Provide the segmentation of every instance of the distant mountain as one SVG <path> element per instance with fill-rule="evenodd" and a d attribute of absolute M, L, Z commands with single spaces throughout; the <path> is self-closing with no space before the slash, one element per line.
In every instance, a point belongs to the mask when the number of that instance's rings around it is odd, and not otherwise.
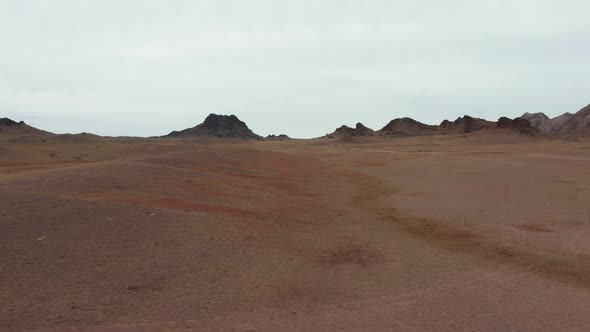
<path fill-rule="evenodd" d="M 11 119 L 4 117 L 6 118 L 0 118 L 0 126 L 5 127 L 16 127 L 20 125 L 24 125 L 25 124 L 24 121 L 18 122 L 15 121 Z"/>
<path fill-rule="evenodd" d="M 398 118 L 392 120 L 380 130 L 375 131 L 358 122 L 354 128 L 344 125 L 338 128 L 332 133 L 324 136 L 330 138 L 344 138 L 382 136 L 398 137 L 432 135 L 463 135 L 475 133 L 480 134 L 491 134 L 514 133 L 530 135 L 541 135 L 563 137 L 571 137 L 590 136 L 590 104 L 575 113 L 565 113 L 552 119 L 542 113 L 524 113 L 521 117 L 513 119 L 502 117 L 495 122 L 473 117 L 466 115 L 453 121 L 445 120 L 438 125 L 425 124 L 408 117 Z M 230 137 L 250 139 L 262 139 L 262 137 L 252 132 L 244 122 L 234 115 L 224 115 L 210 114 L 202 123 L 194 127 L 178 131 L 174 131 L 164 137 Z M 44 136 L 53 134 L 30 126 L 22 121 L 18 122 L 8 118 L 0 118 L 0 135 L 33 135 Z M 269 135 L 266 140 L 284 140 L 289 139 L 288 135 Z"/>
<path fill-rule="evenodd" d="M 191 128 L 179 131 L 173 131 L 165 137 L 230 137 L 243 138 L 260 139 L 260 136 L 252 132 L 244 122 L 240 120 L 234 115 L 224 115 L 210 114 L 203 123 Z"/>
<path fill-rule="evenodd" d="M 52 135 L 52 133 L 47 132 L 28 125 L 24 121 L 17 122 L 8 118 L 0 118 L 0 135 Z"/>
<path fill-rule="evenodd" d="M 391 121 L 384 127 L 379 131 L 379 135 L 405 136 L 409 136 L 430 135 L 435 133 L 438 128 L 436 127 L 438 126 L 428 125 L 407 117 L 402 118 L 398 118 Z"/>
<path fill-rule="evenodd" d="M 278 141 L 286 140 L 290 140 L 291 138 L 287 135 L 283 134 L 277 135 L 272 134 L 265 137 L 265 140 L 280 140 Z"/>
<path fill-rule="evenodd" d="M 567 113 L 555 118 L 550 121 L 550 129 L 551 133 L 556 135 L 563 136 L 590 136 L 590 104 L 576 113 L 572 114 Z"/>
<path fill-rule="evenodd" d="M 545 126 L 541 127 L 542 131 L 548 134 L 553 135 L 560 135 L 560 131 L 563 135 L 563 128 L 565 127 L 566 123 L 570 123 L 572 118 L 574 117 L 574 114 L 567 112 L 563 114 L 551 119 Z M 576 133 L 567 133 L 573 135 Z"/>
<path fill-rule="evenodd" d="M 347 127 L 349 126 L 344 125 L 338 128 L 332 133 L 326 136 L 330 138 L 338 137 L 342 138 L 343 137 L 370 136 L 372 136 L 375 134 L 374 130 L 370 129 L 359 122 L 356 124 L 355 128 Z"/>
<path fill-rule="evenodd" d="M 567 137 L 590 136 L 590 104 L 574 114 L 568 112 L 554 118 L 550 119 L 543 113 L 536 113 L 532 114 L 528 113 L 523 114 L 522 118 L 528 119 L 533 127 L 538 129 L 539 131 L 548 135 Z"/>
<path fill-rule="evenodd" d="M 490 121 L 465 115 L 465 116 L 457 118 L 456 120 L 452 122 L 448 120 L 444 120 L 439 126 L 439 134 L 467 134 L 475 132 L 483 129 L 495 127 L 495 123 Z"/>
<path fill-rule="evenodd" d="M 550 118 L 548 116 L 541 112 L 535 113 L 527 113 L 529 112 L 522 114 L 521 118 L 525 119 L 530 121 L 532 127 L 536 128 L 540 128 L 539 129 L 544 127 L 550 122 Z"/>
<path fill-rule="evenodd" d="M 374 131 L 359 123 L 353 128 L 346 126 L 341 126 L 332 133 L 327 135 L 328 138 L 348 138 L 360 136 L 378 136 L 401 137 L 433 135 L 462 135 L 475 133 L 482 134 L 491 134 L 496 135 L 506 133 L 513 133 L 531 135 L 537 134 L 541 131 L 532 126 L 529 120 L 522 118 L 511 119 L 504 117 L 500 118 L 497 122 L 488 121 L 480 118 L 474 118 L 466 115 L 453 121 L 445 120 L 439 125 L 431 125 L 425 124 L 408 117 L 401 118 L 397 118 L 391 121 L 379 131 Z"/>
<path fill-rule="evenodd" d="M 500 130 L 506 130 L 522 134 L 531 135 L 539 134 L 540 130 L 532 126 L 531 122 L 527 119 L 521 117 L 512 119 L 506 117 L 502 117 L 497 121 L 495 129 Z"/>

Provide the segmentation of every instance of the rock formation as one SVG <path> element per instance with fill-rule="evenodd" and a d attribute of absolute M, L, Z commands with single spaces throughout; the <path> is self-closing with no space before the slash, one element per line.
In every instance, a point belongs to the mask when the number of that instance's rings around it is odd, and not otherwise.
<path fill-rule="evenodd" d="M 224 115 L 210 114 L 203 123 L 191 128 L 180 131 L 174 131 L 167 135 L 167 137 L 230 137 L 243 138 L 258 139 L 262 137 L 252 132 L 244 122 L 240 120 L 234 115 Z"/>
<path fill-rule="evenodd" d="M 379 131 L 380 135 L 407 136 L 431 135 L 435 133 L 438 126 L 428 125 L 407 117 L 403 118 L 398 118 L 391 121 L 384 127 Z"/>

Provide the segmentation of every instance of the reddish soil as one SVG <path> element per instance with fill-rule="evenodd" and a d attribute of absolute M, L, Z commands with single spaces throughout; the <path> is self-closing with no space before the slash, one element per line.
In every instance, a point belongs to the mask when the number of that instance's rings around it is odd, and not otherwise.
<path fill-rule="evenodd" d="M 590 325 L 590 245 L 588 228 L 590 211 L 590 143 L 513 138 L 429 136 L 425 137 L 303 141 L 179 140 L 81 138 L 36 140 L 0 139 L 0 330 L 7 331 L 317 330 L 490 331 L 585 331 Z"/>

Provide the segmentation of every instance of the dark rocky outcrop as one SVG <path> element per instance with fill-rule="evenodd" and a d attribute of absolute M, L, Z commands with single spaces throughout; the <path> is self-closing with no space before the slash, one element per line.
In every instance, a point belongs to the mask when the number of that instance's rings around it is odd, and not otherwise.
<path fill-rule="evenodd" d="M 375 134 L 374 130 L 369 128 L 362 124 L 363 123 L 358 122 L 355 127 L 355 131 L 358 135 L 359 136 L 371 136 Z"/>
<path fill-rule="evenodd" d="M 265 137 L 266 140 L 277 140 L 281 141 L 283 140 L 287 140 L 292 139 L 287 135 L 283 134 L 277 135 L 272 134 Z"/>
<path fill-rule="evenodd" d="M 0 135 L 38 135 L 42 136 L 49 135 L 53 135 L 53 134 L 36 128 L 28 125 L 23 121 L 17 122 L 11 119 L 4 117 L 6 118 L 0 118 Z"/>
<path fill-rule="evenodd" d="M 533 135 L 539 133 L 540 131 L 532 126 L 530 121 L 526 119 L 522 118 L 518 118 L 512 119 L 505 117 L 501 117 L 496 124 L 496 129 L 502 129 L 509 130 L 520 133 L 529 135 Z"/>
<path fill-rule="evenodd" d="M 493 127 L 494 123 L 486 120 L 465 115 L 465 116 L 457 118 L 456 120 L 452 122 L 448 120 L 445 120 L 440 124 L 438 132 L 442 134 L 467 134 L 471 133 L 487 128 Z"/>
<path fill-rule="evenodd" d="M 25 124 L 24 121 L 18 122 L 14 121 L 11 119 L 4 117 L 6 118 L 0 118 L 0 126 L 10 127 L 15 126 L 21 125 Z"/>
<path fill-rule="evenodd" d="M 244 122 L 240 120 L 234 115 L 224 115 L 210 114 L 203 123 L 191 128 L 180 131 L 173 131 L 166 137 L 228 137 L 243 138 L 258 139 L 262 137 L 252 132 Z"/>
<path fill-rule="evenodd" d="M 403 118 L 398 118 L 391 121 L 384 127 L 379 131 L 380 135 L 407 136 L 431 135 L 435 133 L 438 126 L 428 125 L 407 117 Z"/>
<path fill-rule="evenodd" d="M 372 136 L 376 133 L 373 130 L 365 126 L 360 122 L 356 124 L 355 128 L 347 127 L 349 126 L 344 125 L 338 128 L 332 133 L 326 136 L 332 138 L 335 137 L 345 137 L 368 136 Z"/>

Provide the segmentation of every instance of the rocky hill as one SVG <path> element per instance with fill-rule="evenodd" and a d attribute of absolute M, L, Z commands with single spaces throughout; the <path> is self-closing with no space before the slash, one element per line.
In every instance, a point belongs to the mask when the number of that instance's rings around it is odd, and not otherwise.
<path fill-rule="evenodd" d="M 326 135 L 329 138 L 349 138 L 361 136 L 378 136 L 401 137 L 433 135 L 463 135 L 476 133 L 479 135 L 491 134 L 514 133 L 531 135 L 540 133 L 540 130 L 532 126 L 531 122 L 527 119 L 521 118 L 510 119 L 506 117 L 502 117 L 496 122 L 475 118 L 466 115 L 453 121 L 445 120 L 439 125 L 428 125 L 407 117 L 394 119 L 379 131 L 374 131 L 359 123 L 353 128 L 344 125 L 336 129 L 333 133 Z"/>
<path fill-rule="evenodd" d="M 345 137 L 368 136 L 373 136 L 375 133 L 375 131 L 365 126 L 360 122 L 356 124 L 355 128 L 347 127 L 349 126 L 344 125 L 336 129 L 333 133 L 326 135 L 326 137 L 333 138 L 338 137 L 340 138 Z"/>
<path fill-rule="evenodd" d="M 185 129 L 180 131 L 173 131 L 165 137 L 230 137 L 250 139 L 260 139 L 260 136 L 252 132 L 244 122 L 240 120 L 234 115 L 224 115 L 210 114 L 204 121 L 204 122 L 192 128 Z"/>
<path fill-rule="evenodd" d="M 528 120 L 531 124 L 532 127 L 537 128 L 539 129 L 544 127 L 550 122 L 550 118 L 548 116 L 541 112 L 535 113 L 527 113 L 529 112 L 522 114 L 521 118 Z"/>
<path fill-rule="evenodd" d="M 475 132 L 484 129 L 489 128 L 493 128 L 496 123 L 466 115 L 458 118 L 452 122 L 448 120 L 444 120 L 439 126 L 438 133 L 443 134 L 467 134 Z"/>
<path fill-rule="evenodd" d="M 430 135 L 435 133 L 438 126 L 428 125 L 407 117 L 403 118 L 398 118 L 391 121 L 384 127 L 379 131 L 379 135 L 406 136 Z"/>
<path fill-rule="evenodd" d="M 567 113 L 561 116 L 555 118 L 550 121 L 549 126 L 550 133 L 561 136 L 590 136 L 590 104 L 576 113 L 572 114 Z"/>
<path fill-rule="evenodd" d="M 265 137 L 265 140 L 277 140 L 279 141 L 288 140 L 292 139 L 287 135 L 283 134 L 277 135 L 272 134 Z"/>
<path fill-rule="evenodd" d="M 569 137 L 590 136 L 590 104 L 574 114 L 568 112 L 551 119 L 549 119 L 544 113 L 536 113 L 532 114 L 528 113 L 523 114 L 522 118 L 527 119 L 531 122 L 532 127 L 536 128 L 541 132 L 552 136 Z"/>
<path fill-rule="evenodd" d="M 534 135 L 540 133 L 540 130 L 532 126 L 531 122 L 527 119 L 521 117 L 512 119 L 505 117 L 501 117 L 496 124 L 496 129 L 502 130 L 506 130 L 523 134 L 530 135 Z"/>
<path fill-rule="evenodd" d="M 47 132 L 28 125 L 23 121 L 17 122 L 11 119 L 7 118 L 0 118 L 0 135 L 41 135 L 43 136 L 48 135 L 52 135 L 52 133 Z"/>

